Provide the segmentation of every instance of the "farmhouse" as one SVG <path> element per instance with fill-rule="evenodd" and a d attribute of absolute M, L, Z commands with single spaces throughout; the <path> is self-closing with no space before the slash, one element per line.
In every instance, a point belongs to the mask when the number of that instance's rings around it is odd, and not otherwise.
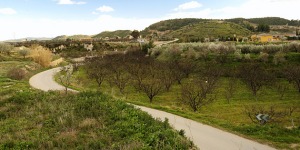
<path fill-rule="evenodd" d="M 252 41 L 265 42 L 274 42 L 279 41 L 281 40 L 281 36 L 277 35 L 265 34 L 260 34 L 258 35 L 252 35 L 251 38 Z"/>

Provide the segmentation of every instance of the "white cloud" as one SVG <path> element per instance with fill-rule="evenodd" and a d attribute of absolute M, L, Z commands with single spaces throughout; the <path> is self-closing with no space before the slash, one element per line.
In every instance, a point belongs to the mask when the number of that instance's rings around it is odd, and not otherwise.
<path fill-rule="evenodd" d="M 12 15 L 17 13 L 14 9 L 10 8 L 0 8 L 0 14 L 8 15 Z"/>
<path fill-rule="evenodd" d="M 201 10 L 193 11 L 186 11 L 174 12 L 169 14 L 168 13 L 166 17 L 171 19 L 172 18 L 182 18 L 193 17 L 198 18 L 219 19 L 223 19 L 241 17 L 245 18 L 268 17 L 280 17 L 288 19 L 299 19 L 299 14 L 295 12 L 298 10 L 300 5 L 300 1 L 298 0 L 248 0 L 242 4 L 238 6 L 224 7 L 219 9 L 207 8 Z"/>
<path fill-rule="evenodd" d="M 79 2 L 71 0 L 55 0 L 59 3 L 58 4 L 65 5 L 69 5 L 78 4 L 76 5 L 86 4 L 86 2 L 79 1 Z"/>
<path fill-rule="evenodd" d="M 181 11 L 191 9 L 202 7 L 202 4 L 196 1 L 190 1 L 192 2 L 188 2 L 180 5 L 178 7 L 173 10 L 177 11 Z"/>
<path fill-rule="evenodd" d="M 111 12 L 115 10 L 113 8 L 109 6 L 104 5 L 96 9 L 99 11 L 102 12 Z"/>

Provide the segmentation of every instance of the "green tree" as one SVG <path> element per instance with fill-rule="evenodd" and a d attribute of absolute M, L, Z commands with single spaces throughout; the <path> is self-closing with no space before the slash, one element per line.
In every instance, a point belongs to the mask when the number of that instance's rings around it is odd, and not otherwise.
<path fill-rule="evenodd" d="M 270 32 L 270 26 L 266 24 L 259 24 L 257 27 L 257 32 L 268 32 L 266 33 Z"/>
<path fill-rule="evenodd" d="M 24 60 L 26 57 L 27 56 L 30 54 L 30 50 L 26 48 L 21 50 L 20 49 L 19 53 L 22 57 L 23 55 Z"/>
<path fill-rule="evenodd" d="M 138 30 L 134 30 L 131 34 L 131 37 L 132 35 L 134 39 L 136 39 L 140 36 L 140 32 Z"/>
<path fill-rule="evenodd" d="M 5 54 L 10 55 L 11 51 L 13 50 L 14 46 L 11 45 L 6 43 L 0 43 L 0 53 L 4 53 Z"/>
<path fill-rule="evenodd" d="M 62 67 L 60 71 L 61 71 L 61 76 L 59 77 L 60 83 L 65 87 L 65 91 L 66 95 L 68 92 L 68 88 L 71 84 L 71 79 L 73 72 L 73 66 L 71 65 L 67 66 Z"/>

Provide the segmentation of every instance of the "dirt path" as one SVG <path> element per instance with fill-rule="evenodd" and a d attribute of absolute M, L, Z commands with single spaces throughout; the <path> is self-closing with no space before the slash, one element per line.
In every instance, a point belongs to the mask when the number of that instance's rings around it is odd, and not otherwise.
<path fill-rule="evenodd" d="M 147 112 L 155 118 L 159 118 L 163 120 L 168 117 L 170 123 L 175 129 L 180 130 L 182 129 L 185 130 L 185 135 L 191 139 L 201 150 L 276 150 L 268 146 L 241 137 L 209 126 L 175 115 L 161 111 L 145 107 L 139 106 L 135 106 L 142 110 Z M 53 68 L 55 69 L 48 70 L 40 73 L 34 76 L 30 80 L 30 85 L 35 88 L 40 89 L 44 91 L 53 90 L 62 90 L 65 88 L 53 81 L 53 77 L 61 68 Z"/>

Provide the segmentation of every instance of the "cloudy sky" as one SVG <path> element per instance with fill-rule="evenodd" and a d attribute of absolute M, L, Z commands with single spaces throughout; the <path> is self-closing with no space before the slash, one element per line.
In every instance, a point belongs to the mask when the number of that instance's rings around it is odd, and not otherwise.
<path fill-rule="evenodd" d="M 99 33 L 103 31 L 110 31 L 120 29 L 141 30 L 153 23 L 162 20 L 177 18 L 198 18 L 221 19 L 240 17 L 248 18 L 263 17 L 269 17 L 273 16 L 291 19 L 300 19 L 299 10 L 300 0 L 211 0 L 0 0 L 0 41 L 3 40 L 28 37 L 55 37 L 61 35 L 86 34 L 91 35 Z"/>

